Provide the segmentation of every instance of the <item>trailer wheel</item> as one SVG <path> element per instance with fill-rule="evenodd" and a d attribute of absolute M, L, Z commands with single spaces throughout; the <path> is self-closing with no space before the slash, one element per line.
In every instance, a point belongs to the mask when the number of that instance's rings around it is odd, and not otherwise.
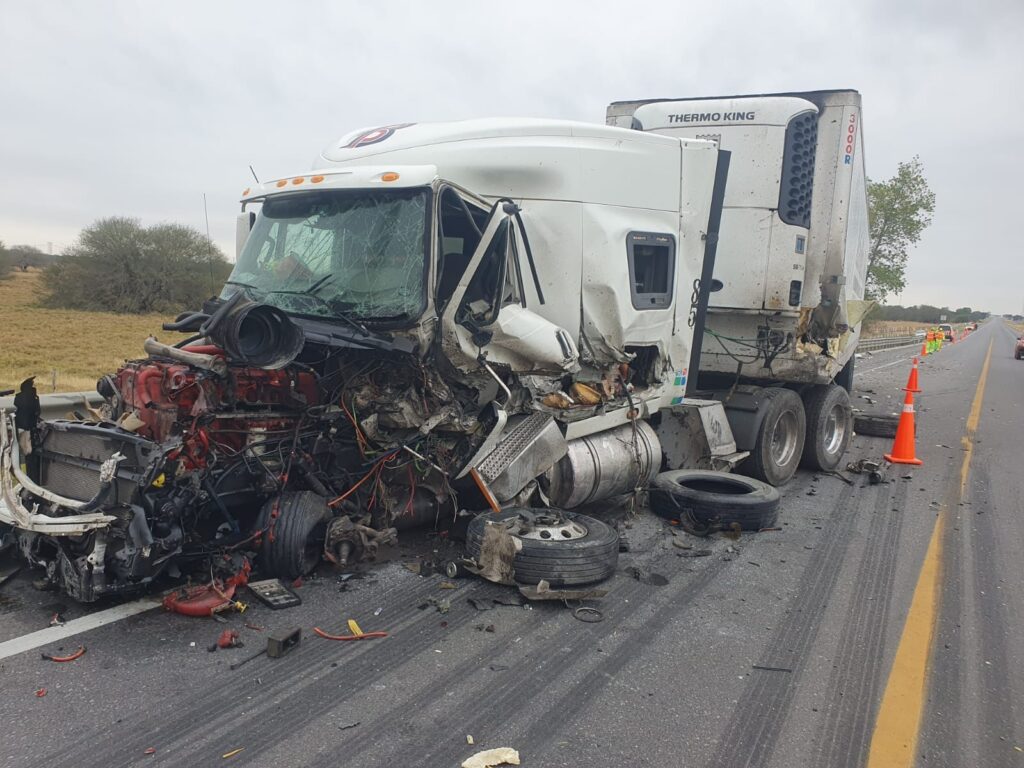
<path fill-rule="evenodd" d="M 535 584 L 544 579 L 553 587 L 575 586 L 601 581 L 611 576 L 617 567 L 619 547 L 619 536 L 615 529 L 600 520 L 584 515 L 553 509 L 509 508 L 497 514 L 485 513 L 478 516 L 469 523 L 466 542 L 467 553 L 475 560 L 480 554 L 485 527 L 489 524 L 501 524 L 521 542 L 522 547 L 513 560 L 516 583 Z"/>
<path fill-rule="evenodd" d="M 676 470 L 659 474 L 650 486 L 649 495 L 652 510 L 659 516 L 682 524 L 686 527 L 726 529 L 737 523 L 743 530 L 753 531 L 775 526 L 781 496 L 776 488 L 753 478 L 707 470 Z"/>
<path fill-rule="evenodd" d="M 853 415 L 848 393 L 843 387 L 833 384 L 813 387 L 804 393 L 804 404 L 806 416 L 806 435 L 801 463 L 804 467 L 815 470 L 832 471 L 837 469 L 846 451 L 853 432 Z"/>
<path fill-rule="evenodd" d="M 331 511 L 323 497 L 311 491 L 284 492 L 268 500 L 262 508 L 257 525 L 263 530 L 259 561 L 260 568 L 266 575 L 287 579 L 294 579 L 313 571 L 319 563 L 322 556 L 327 526 L 332 516 Z"/>
<path fill-rule="evenodd" d="M 740 468 L 743 473 L 776 487 L 783 485 L 790 480 L 798 467 L 803 451 L 806 427 L 806 417 L 802 400 L 795 392 L 782 388 L 769 388 L 764 391 L 764 412 L 751 455 L 743 463 Z"/>

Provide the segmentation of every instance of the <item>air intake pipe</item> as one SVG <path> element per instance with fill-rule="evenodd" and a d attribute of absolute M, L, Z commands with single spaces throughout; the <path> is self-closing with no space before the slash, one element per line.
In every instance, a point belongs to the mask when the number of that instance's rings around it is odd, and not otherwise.
<path fill-rule="evenodd" d="M 281 309 L 246 299 L 240 291 L 226 301 L 203 325 L 200 332 L 225 351 L 230 362 L 271 370 L 283 368 L 293 362 L 303 348 L 305 341 L 303 330 Z"/>

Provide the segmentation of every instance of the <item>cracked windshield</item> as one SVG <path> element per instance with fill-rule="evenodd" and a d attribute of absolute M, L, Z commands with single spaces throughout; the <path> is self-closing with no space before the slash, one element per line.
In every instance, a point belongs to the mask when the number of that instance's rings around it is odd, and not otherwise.
<path fill-rule="evenodd" d="M 324 317 L 343 316 L 385 320 L 416 317 L 423 310 L 428 192 L 424 188 L 381 191 L 317 191 L 266 201 L 224 290 L 225 298 L 240 288 L 255 298 L 294 313 Z"/>

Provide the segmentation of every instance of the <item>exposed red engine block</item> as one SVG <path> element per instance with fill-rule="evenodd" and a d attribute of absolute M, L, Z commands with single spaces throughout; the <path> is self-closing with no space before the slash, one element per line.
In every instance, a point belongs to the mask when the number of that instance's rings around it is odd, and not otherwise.
<path fill-rule="evenodd" d="M 223 378 L 182 363 L 149 359 L 127 362 L 115 375 L 115 382 L 126 412 L 134 412 L 144 424 L 136 432 L 157 442 L 179 434 L 200 442 L 196 451 L 214 435 L 218 442 L 237 448 L 245 444 L 248 433 L 268 430 L 289 429 L 303 409 L 319 403 L 319 393 L 313 373 L 293 369 L 269 370 L 230 365 L 228 375 Z M 217 415 L 213 420 L 200 418 L 208 414 Z M 201 432 L 195 430 L 196 424 L 202 424 Z M 259 417 L 265 411 L 267 418 Z"/>

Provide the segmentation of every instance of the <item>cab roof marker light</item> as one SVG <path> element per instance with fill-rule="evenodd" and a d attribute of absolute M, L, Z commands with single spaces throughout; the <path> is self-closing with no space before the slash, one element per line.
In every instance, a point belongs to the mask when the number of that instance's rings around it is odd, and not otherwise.
<path fill-rule="evenodd" d="M 242 193 L 242 195 L 243 197 L 248 196 L 250 192 L 250 188 L 246 188 Z"/>
<path fill-rule="evenodd" d="M 287 182 L 287 179 L 283 179 L 276 182 L 276 186 L 279 188 L 286 186 Z"/>
<path fill-rule="evenodd" d="M 296 185 L 301 185 L 305 181 L 304 177 L 296 177 L 291 180 L 292 184 L 298 186 Z"/>
<path fill-rule="evenodd" d="M 325 178 L 323 175 L 315 175 L 310 178 L 311 183 L 315 184 L 323 182 Z"/>
<path fill-rule="evenodd" d="M 397 181 L 400 177 L 397 172 L 384 172 L 380 177 L 381 182 L 390 182 Z"/>

